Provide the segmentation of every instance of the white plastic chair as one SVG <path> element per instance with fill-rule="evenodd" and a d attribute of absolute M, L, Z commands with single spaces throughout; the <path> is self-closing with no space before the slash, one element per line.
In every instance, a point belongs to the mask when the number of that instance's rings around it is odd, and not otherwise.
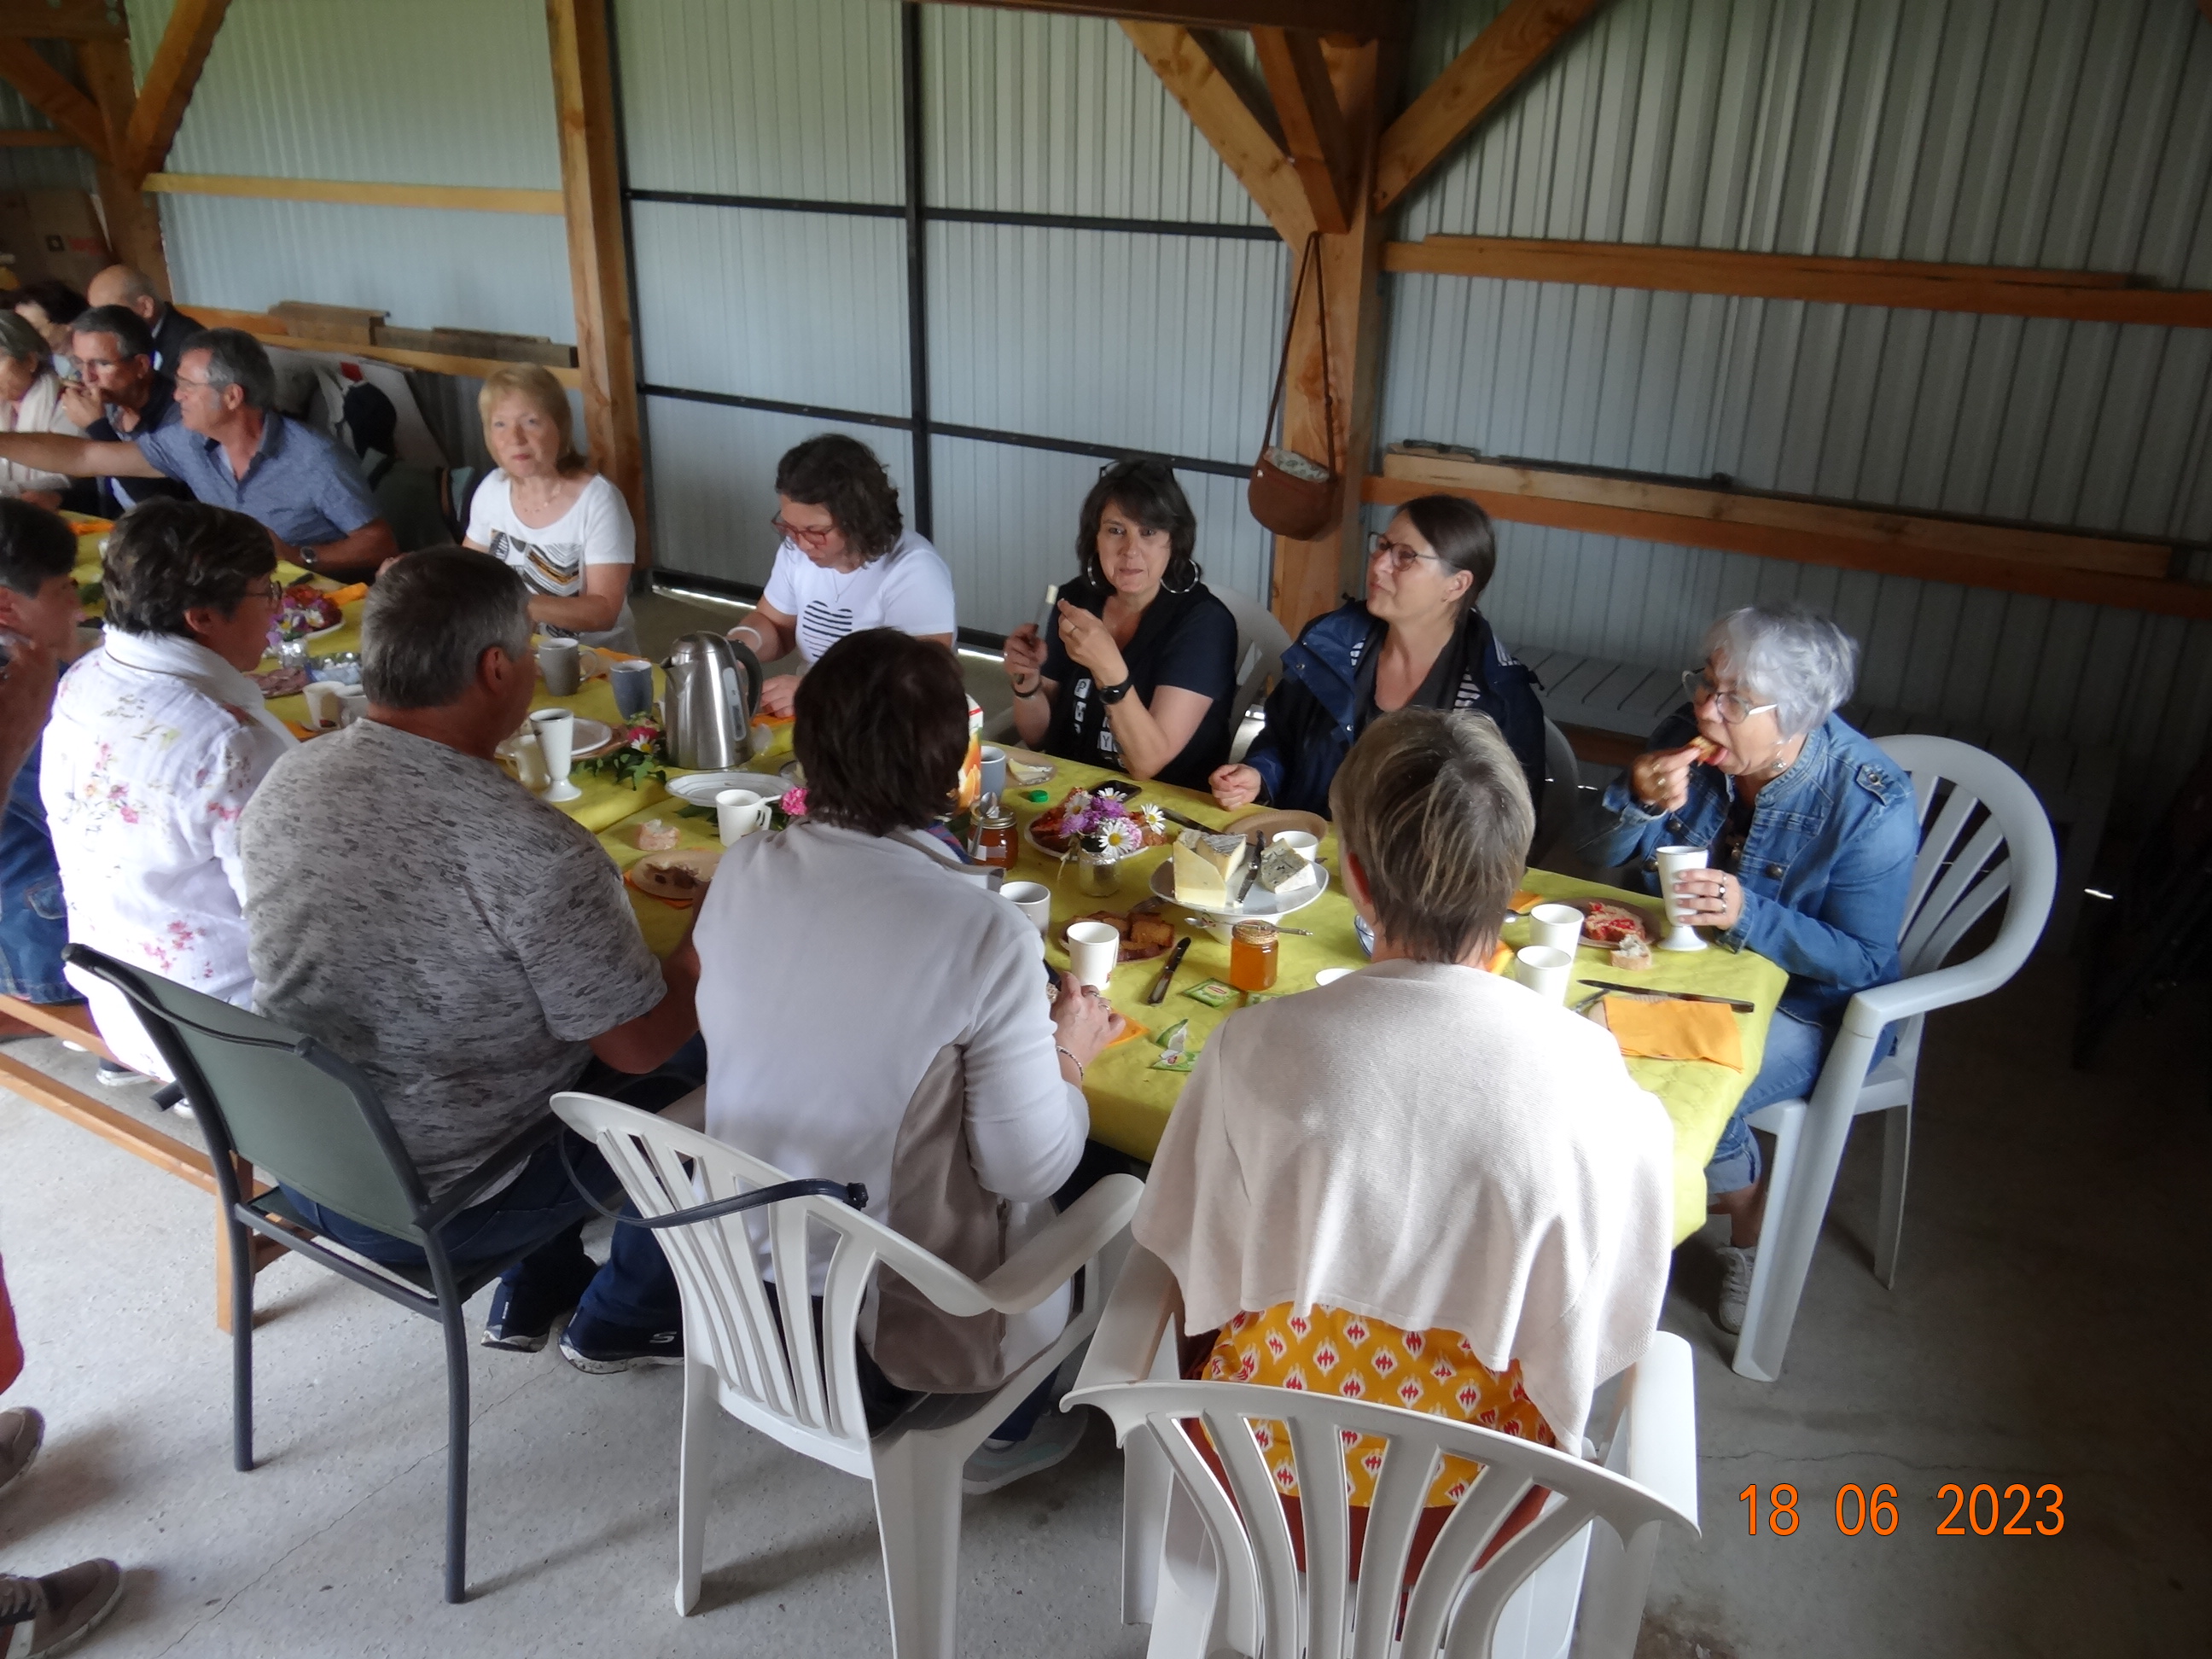
<path fill-rule="evenodd" d="M 988 1434 L 1090 1336 L 1103 1303 L 1100 1256 L 1123 1236 L 1143 1190 L 1134 1176 L 1113 1175 L 1092 1188 L 981 1284 L 866 1214 L 827 1198 L 791 1198 L 750 1213 L 765 1218 L 776 1284 L 807 1285 L 809 1233 L 833 1240 L 818 1325 L 809 1295 L 784 1293 L 771 1304 L 743 1213 L 663 1231 L 657 1234 L 680 1287 L 684 1309 L 684 1407 L 679 1468 L 678 1611 L 689 1614 L 697 1603 L 708 1492 L 705 1476 L 714 1406 L 801 1455 L 873 1482 L 896 1659 L 951 1659 L 954 1656 L 963 1465 Z M 1084 1296 L 1059 1338 L 990 1395 L 927 1395 L 878 1436 L 868 1433 L 855 1358 L 855 1330 L 878 1264 L 892 1268 L 939 1308 L 957 1316 L 1032 1310 L 1081 1273 Z M 596 1096 L 567 1091 L 552 1097 L 555 1112 L 600 1149 L 641 1215 L 662 1215 L 788 1179 L 772 1166 L 691 1129 Z"/>
<path fill-rule="evenodd" d="M 1231 611 L 1237 624 L 1237 689 L 1232 699 L 1231 726 L 1232 732 L 1262 696 L 1267 679 L 1279 670 L 1281 657 L 1293 641 L 1282 623 L 1263 603 L 1236 590 L 1216 586 L 1211 590 Z"/>
<path fill-rule="evenodd" d="M 1662 1333 L 1620 1383 L 1618 1420 L 1603 1466 L 1469 1424 L 1333 1395 L 1242 1384 L 1182 1382 L 1175 1373 L 1182 1297 L 1164 1263 L 1134 1247 L 1066 1406 L 1092 1405 L 1111 1417 L 1125 1450 L 1124 1620 L 1153 1626 L 1147 1659 L 1432 1659 L 1440 1649 L 1457 1659 L 1557 1659 L 1571 1651 L 1626 1659 L 1634 1650 L 1662 1524 L 1672 1519 L 1698 1531 L 1694 1398 L 1690 1349 L 1680 1338 Z M 1400 1601 L 1410 1546 L 1438 1457 L 1471 1458 L 1484 1470 L 1443 1528 L 1407 1600 Z M 1389 1442 L 1366 1527 L 1360 1578 L 1349 1577 L 1349 1515 L 1340 1436 L 1378 1435 Z M 1287 1424 L 1299 1483 L 1307 1569 L 1299 1572 L 1287 1521 L 1251 1425 L 1271 1420 Z M 1537 1517 L 1477 1571 L 1473 1564 L 1533 1485 L 1554 1493 Z M 1200 1422 L 1228 1473 L 1226 1486 L 1197 1451 L 1183 1425 Z"/>
<path fill-rule="evenodd" d="M 1901 1235 L 1915 1078 L 1925 1018 L 1929 1012 L 1992 993 L 2013 977 L 2033 950 L 2052 908 L 2058 859 L 2050 822 L 2032 788 L 2005 763 L 1970 744 L 1933 735 L 1899 735 L 1880 739 L 1880 746 L 1911 774 L 1923 836 L 1899 933 L 1903 977 L 1854 995 L 1810 1098 L 1778 1102 L 1751 1115 L 1750 1124 L 1778 1137 L 1760 1246 L 1732 1368 L 1741 1375 L 1767 1382 L 1777 1379 L 1853 1118 L 1867 1112 L 1884 1112 L 1884 1168 L 1874 1265 L 1884 1285 L 1893 1284 Z M 1945 957 L 2001 898 L 2007 900 L 2003 921 L 1992 943 L 1968 961 L 1945 967 Z M 1882 1030 L 1899 1024 L 1896 1049 L 1870 1070 L 1868 1065 Z"/>

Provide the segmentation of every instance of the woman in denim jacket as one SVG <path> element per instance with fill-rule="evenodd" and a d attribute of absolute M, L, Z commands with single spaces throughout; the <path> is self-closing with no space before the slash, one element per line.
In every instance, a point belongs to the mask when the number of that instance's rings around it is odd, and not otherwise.
<path fill-rule="evenodd" d="M 1730 1216 L 1717 1317 L 1725 1330 L 1740 1331 L 1763 1212 L 1760 1154 L 1747 1119 L 1760 1107 L 1809 1093 L 1851 995 L 1899 976 L 1898 942 L 1919 831 L 1909 776 L 1874 743 L 1834 714 L 1854 689 L 1856 645 L 1831 620 L 1796 605 L 1749 606 L 1721 617 L 1707 633 L 1705 667 L 1683 676 L 1691 701 L 1655 732 L 1649 750 L 1607 789 L 1579 847 L 1598 866 L 1640 865 L 1646 890 L 1658 890 L 1651 855 L 1662 845 L 1708 847 L 1709 866 L 1678 876 L 1675 893 L 1691 921 L 1716 931 L 1719 945 L 1765 955 L 1791 975 L 1766 1040 L 1763 1064 L 1721 1136 L 1706 1172 L 1713 1211 Z"/>

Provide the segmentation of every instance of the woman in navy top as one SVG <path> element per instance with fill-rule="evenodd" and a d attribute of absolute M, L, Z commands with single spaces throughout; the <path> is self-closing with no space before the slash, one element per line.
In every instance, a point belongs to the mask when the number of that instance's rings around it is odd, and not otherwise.
<path fill-rule="evenodd" d="M 1054 638 L 1048 643 L 1033 623 L 1008 635 L 1004 653 L 1022 743 L 1060 757 L 1178 786 L 1200 789 L 1229 752 L 1237 636 L 1234 615 L 1204 586 L 1194 556 L 1196 517 L 1169 466 L 1157 459 L 1138 459 L 1106 467 L 1084 503 L 1078 545 L 1084 575 L 1061 591 Z"/>

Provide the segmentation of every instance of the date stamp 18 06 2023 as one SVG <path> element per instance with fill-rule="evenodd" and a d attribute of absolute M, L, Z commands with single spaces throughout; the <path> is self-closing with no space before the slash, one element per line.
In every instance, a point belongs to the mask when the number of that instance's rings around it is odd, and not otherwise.
<path fill-rule="evenodd" d="M 1945 1483 L 1936 1490 L 1928 1518 L 1936 1536 L 2054 1537 L 2063 1532 L 2065 1524 L 2063 1489 L 2057 1484 L 1986 1483 Z M 1833 1496 L 1832 1521 L 1837 1530 L 1847 1536 L 1893 1536 L 1903 1523 L 1897 1486 L 1886 1483 L 1867 1489 L 1856 1483 L 1842 1486 Z M 1748 1534 L 1787 1537 L 1798 1534 L 1803 1515 L 1816 1511 L 1794 1484 L 1776 1482 L 1763 1488 L 1754 1482 L 1737 1495 L 1745 1504 Z"/>

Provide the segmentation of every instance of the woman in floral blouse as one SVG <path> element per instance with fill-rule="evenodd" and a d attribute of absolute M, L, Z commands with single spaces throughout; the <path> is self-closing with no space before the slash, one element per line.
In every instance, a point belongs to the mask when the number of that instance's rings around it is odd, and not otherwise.
<path fill-rule="evenodd" d="M 157 499 L 134 509 L 111 534 L 103 559 L 106 638 L 63 679 L 50 721 L 41 788 L 68 906 L 70 939 L 222 1000 L 250 1006 L 253 986 L 241 908 L 245 883 L 236 839 L 239 813 L 273 763 L 296 742 L 246 675 L 264 657 L 277 602 L 274 546 L 267 532 L 246 515 L 202 503 Z M 72 972 L 117 1060 L 135 1070 L 166 1076 L 157 1054 L 118 992 Z"/>

